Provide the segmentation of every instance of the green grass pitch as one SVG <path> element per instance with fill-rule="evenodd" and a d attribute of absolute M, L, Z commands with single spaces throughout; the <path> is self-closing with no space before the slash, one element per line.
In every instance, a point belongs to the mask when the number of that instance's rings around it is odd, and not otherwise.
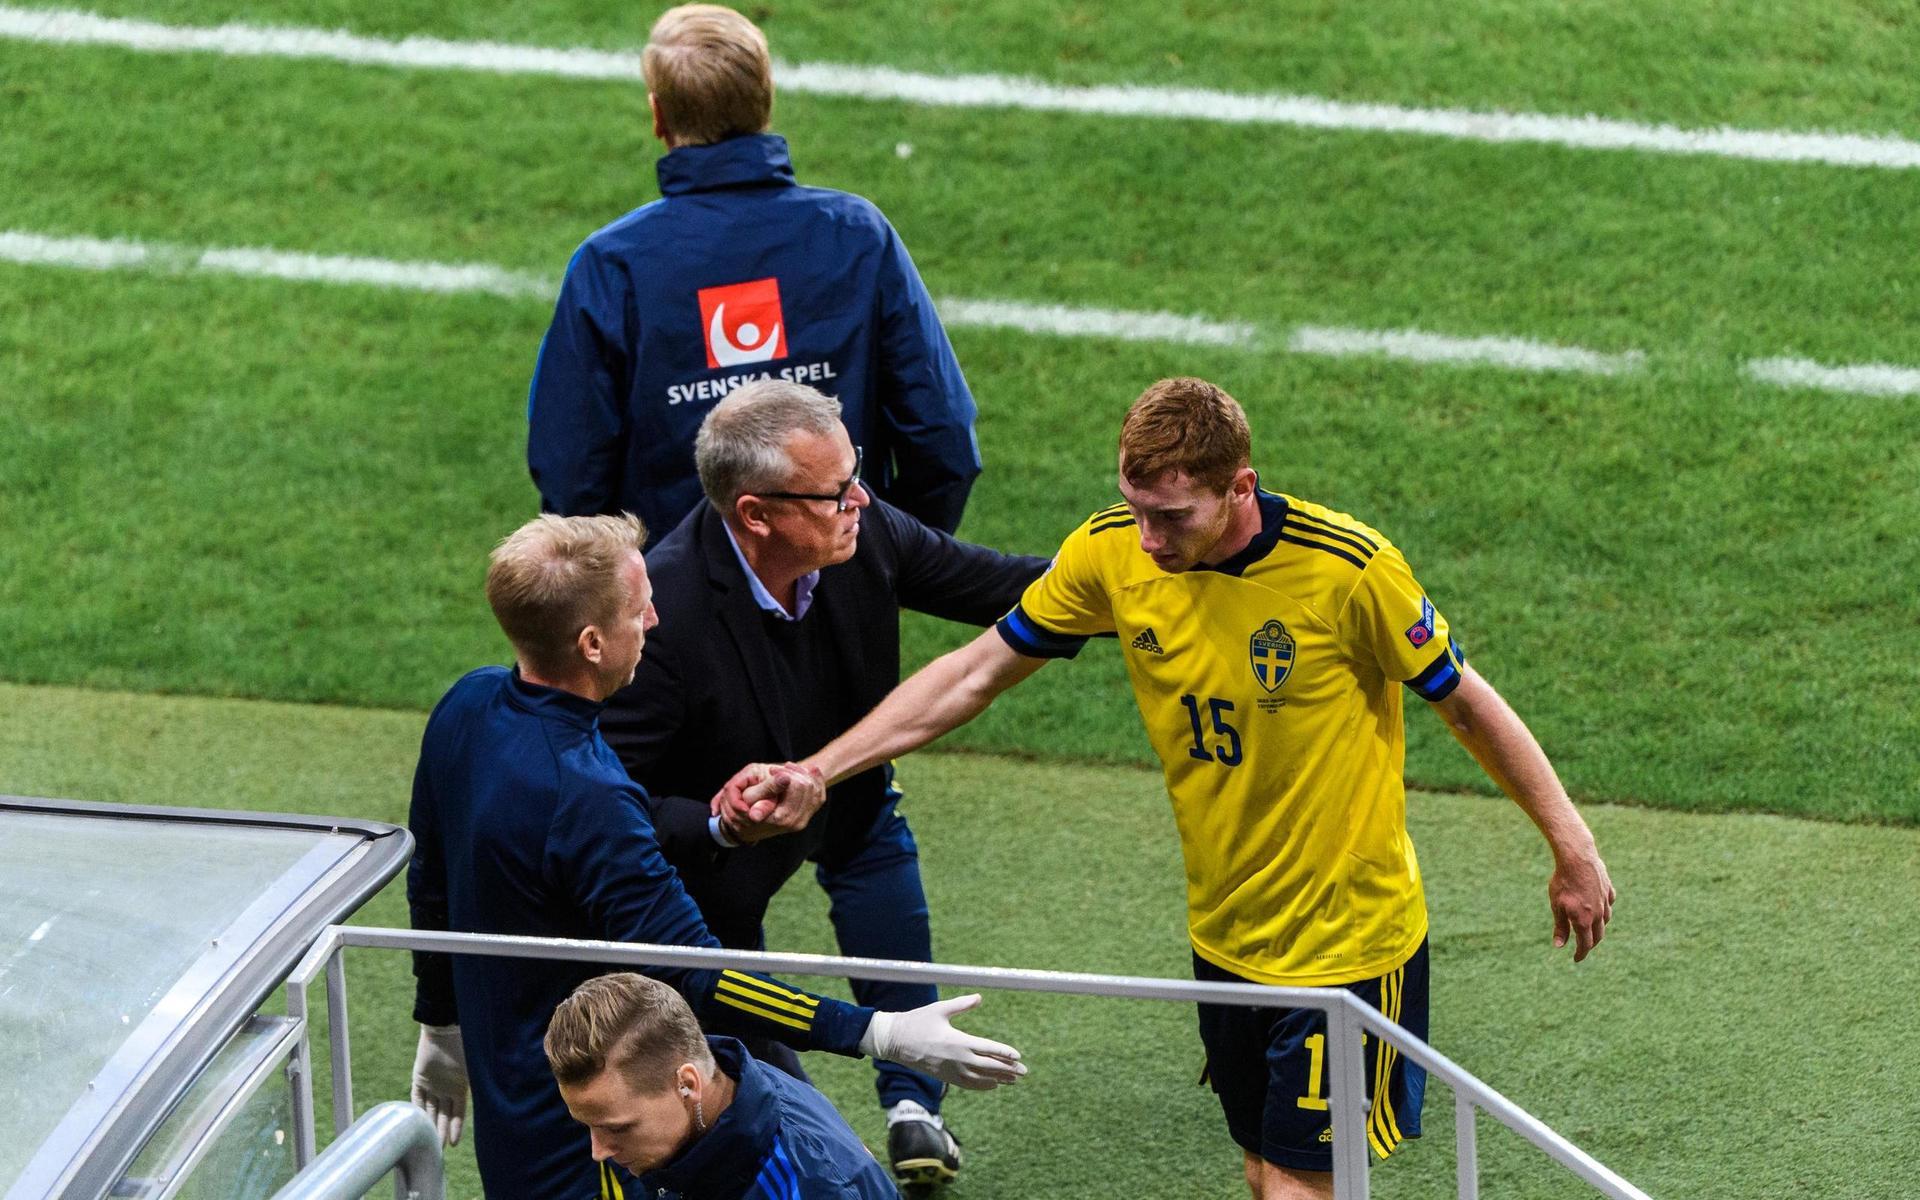
<path fill-rule="evenodd" d="M 1612 938 L 1580 969 L 1547 952 L 1539 839 L 1427 716 L 1409 720 L 1412 818 L 1432 891 L 1436 1045 L 1657 1196 L 1892 1196 L 1920 1189 L 1903 1142 L 1919 1116 L 1910 921 L 1920 877 L 1920 720 L 1912 646 L 1920 634 L 1920 404 L 1771 387 L 1738 374 L 1742 357 L 1920 364 L 1919 173 L 787 96 L 776 112 L 803 180 L 866 193 L 895 219 L 936 295 L 1176 312 L 1257 325 L 1258 345 L 1224 350 L 956 330 L 988 465 L 964 527 L 973 539 L 1040 554 L 1112 492 L 1117 415 L 1147 381 L 1174 372 L 1214 377 L 1249 407 L 1264 483 L 1351 511 L 1397 540 L 1481 667 L 1529 719 L 1594 821 L 1624 897 Z M 0 792 L 401 817 L 422 712 L 458 673 L 505 651 L 477 595 L 483 553 L 535 504 L 521 461 L 525 386 L 547 307 L 538 301 L 0 264 Z M 0 231 L 496 264 L 555 276 L 584 234 L 655 195 L 641 92 L 626 85 L 0 42 Z M 783 58 L 1576 115 L 1920 136 L 1920 96 L 1899 4 L 1551 3 L 1059 3 L 810 0 L 753 7 Z M 1101 647 L 1025 686 L 906 774 L 945 960 L 1183 975 L 1178 853 L 1115 652 Z M 1203 1088 L 1188 1009 L 996 996 L 981 1021 L 1029 1049 L 1033 1081 L 954 1108 L 972 1162 L 955 1196 L 1240 1195 L 1234 1154 Z M 657 9 L 547 0 L 504 7 L 416 0 L 111 0 L 97 12 L 208 26 L 234 20 L 551 45 L 636 46 Z M 1276 332 L 1298 322 L 1531 338 L 1648 355 L 1640 374 L 1598 379 L 1289 355 Z M 362 1097 L 401 1095 L 410 1046 L 403 961 L 358 951 L 352 959 Z M 1445 1195 L 1451 1168 L 1450 1095 L 1430 1097 L 1428 1139 L 1374 1177 L 1379 1196 Z M 1486 1196 L 1583 1195 L 1528 1148 L 1482 1124 Z M 774 945 L 829 950 L 822 905 L 801 882 L 776 912 Z M 823 1063 L 818 1077 L 870 1140 L 881 1136 L 860 1065 Z M 923 661 L 965 634 L 910 618 L 909 656 Z M 466 1151 L 454 1156 L 456 1195 L 477 1191 Z M 391 891 L 365 919 L 405 921 Z"/>

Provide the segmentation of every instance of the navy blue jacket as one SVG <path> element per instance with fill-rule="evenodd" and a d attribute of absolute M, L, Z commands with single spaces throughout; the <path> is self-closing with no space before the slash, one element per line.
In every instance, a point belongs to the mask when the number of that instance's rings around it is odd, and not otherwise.
<path fill-rule="evenodd" d="M 408 901 L 415 929 L 706 946 L 718 945 L 657 845 L 645 800 L 597 731 L 600 704 L 566 692 L 527 683 L 501 666 L 468 673 L 447 693 L 427 722 L 408 821 L 417 842 L 408 877 Z M 522 1200 L 570 1200 L 595 1194 L 596 1174 L 586 1130 L 568 1116 L 543 1054 L 542 1040 L 553 1011 L 582 981 L 618 968 L 590 964 L 418 953 L 415 1018 L 423 1024 L 461 1026 L 472 1092 L 478 1166 L 488 1194 Z M 676 987 L 708 1026 L 777 1038 L 797 1047 L 854 1054 L 874 1011 L 804 993 L 764 977 L 729 971 L 648 968 L 646 972 Z"/>
<path fill-rule="evenodd" d="M 896 1200 L 899 1194 L 888 1174 L 828 1100 L 812 1087 L 752 1058 L 738 1041 L 724 1037 L 707 1038 L 721 1070 L 738 1083 L 734 1099 L 708 1131 L 674 1162 L 638 1177 L 641 1189 L 634 1194 L 653 1200 Z"/>
<path fill-rule="evenodd" d="M 579 248 L 568 267 L 552 323 L 542 343 L 530 391 L 528 462 L 545 510 L 566 516 L 635 511 L 655 538 L 672 529 L 702 499 L 692 453 L 695 434 L 707 411 L 732 388 L 768 376 L 806 383 L 840 399 L 852 442 L 865 449 L 866 472 L 879 495 L 937 529 L 956 530 L 980 462 L 973 431 L 976 407 L 930 298 L 898 234 L 872 203 L 848 193 L 796 185 L 784 138 L 766 133 L 673 150 L 656 164 L 662 197 L 596 232 Z"/>

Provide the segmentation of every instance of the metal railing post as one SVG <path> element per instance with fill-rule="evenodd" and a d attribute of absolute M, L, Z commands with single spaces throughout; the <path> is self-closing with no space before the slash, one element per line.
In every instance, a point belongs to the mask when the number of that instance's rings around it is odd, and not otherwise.
<path fill-rule="evenodd" d="M 294 1057 L 291 1102 L 291 1116 L 294 1129 L 294 1153 L 296 1170 L 304 1169 L 317 1155 L 317 1136 L 314 1097 L 314 1077 L 311 1047 L 312 1023 L 310 1004 L 310 985 L 324 958 L 332 952 L 338 941 L 338 926 L 325 930 L 285 981 L 287 1014 L 302 1024 Z"/>
<path fill-rule="evenodd" d="M 1351 1007 L 1360 1002 L 1343 990 L 1332 995 L 1327 1011 L 1327 1069 L 1329 1077 L 1333 1143 L 1334 1193 L 1336 1200 L 1367 1200 L 1369 1193 L 1369 1163 L 1366 1123 L 1369 1102 L 1365 1082 L 1363 1028 Z"/>
<path fill-rule="evenodd" d="M 1478 1200 L 1478 1175 L 1476 1122 L 1477 1108 L 1469 1096 L 1456 1092 L 1455 1107 L 1458 1193 L 1460 1200 Z"/>
<path fill-rule="evenodd" d="M 375 1105 L 328 1146 L 307 1169 L 274 1196 L 274 1200 L 357 1200 L 378 1185 L 383 1176 L 394 1172 L 397 1200 L 444 1200 L 443 1160 L 437 1129 L 421 1110 L 406 1102 L 392 1101 Z"/>
<path fill-rule="evenodd" d="M 343 1133 L 354 1121 L 354 1109 L 348 1024 L 347 996 L 343 946 L 336 948 L 326 963 L 330 1053 L 332 1068 L 333 1122 L 336 1135 Z"/>

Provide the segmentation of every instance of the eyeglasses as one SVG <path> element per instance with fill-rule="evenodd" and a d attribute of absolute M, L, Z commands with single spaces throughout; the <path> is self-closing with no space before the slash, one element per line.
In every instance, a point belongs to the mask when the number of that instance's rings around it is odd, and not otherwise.
<path fill-rule="evenodd" d="M 849 498 L 854 488 L 861 484 L 861 472 L 863 464 L 863 449 L 855 446 L 855 461 L 852 474 L 834 493 L 804 493 L 771 491 L 754 493 L 762 498 L 833 502 L 837 505 L 836 512 L 846 512 L 851 506 Z"/>

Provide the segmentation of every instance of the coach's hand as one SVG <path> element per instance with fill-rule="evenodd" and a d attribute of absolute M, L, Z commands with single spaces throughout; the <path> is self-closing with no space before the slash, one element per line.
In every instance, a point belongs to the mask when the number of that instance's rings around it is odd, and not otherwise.
<path fill-rule="evenodd" d="M 444 1146 L 457 1145 L 460 1139 L 467 1107 L 468 1078 L 461 1032 L 458 1026 L 426 1026 L 422 1025 L 412 1076 L 411 1099 L 434 1122 Z"/>
<path fill-rule="evenodd" d="M 962 1088 L 985 1090 L 1014 1082 L 1029 1071 L 1016 1048 L 965 1033 L 951 1024 L 950 1016 L 977 1007 L 982 1001 L 977 993 L 903 1012 L 876 1014 L 858 1049 L 872 1059 L 890 1061 L 925 1073 Z"/>
<path fill-rule="evenodd" d="M 1575 945 L 1574 962 L 1581 962 L 1603 937 L 1616 895 L 1605 866 L 1597 851 L 1590 848 L 1587 852 L 1558 860 L 1549 884 L 1549 896 L 1554 918 L 1554 945 L 1556 949 L 1565 946 L 1571 937 Z"/>
<path fill-rule="evenodd" d="M 713 798 L 711 809 L 728 835 L 737 842 L 750 843 L 805 829 L 825 801 L 825 782 L 819 770 L 794 764 L 752 764 L 741 769 Z"/>

